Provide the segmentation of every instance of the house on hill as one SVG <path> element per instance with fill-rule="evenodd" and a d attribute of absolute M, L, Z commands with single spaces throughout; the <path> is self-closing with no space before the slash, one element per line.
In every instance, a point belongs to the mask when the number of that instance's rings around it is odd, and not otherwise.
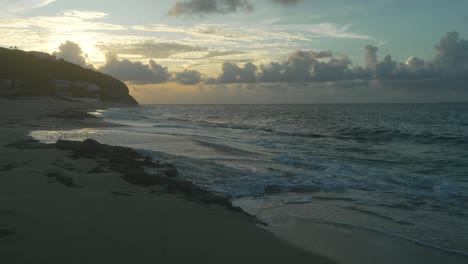
<path fill-rule="evenodd" d="M 69 89 L 73 88 L 73 82 L 68 80 L 54 79 L 49 81 L 51 82 L 50 83 L 53 88 L 60 89 Z"/>
<path fill-rule="evenodd" d="M 23 81 L 18 80 L 0 79 L 0 96 L 16 96 L 21 94 L 22 92 L 23 85 Z"/>
<path fill-rule="evenodd" d="M 85 90 L 91 92 L 96 92 L 100 90 L 99 86 L 95 84 L 84 82 L 76 82 L 68 80 L 54 79 L 50 81 L 51 86 L 57 89 L 64 89 L 75 90 L 73 89 L 80 90 L 78 89 Z"/>
<path fill-rule="evenodd" d="M 56 79 L 50 80 L 51 87 L 55 89 L 55 96 L 61 98 L 73 99 L 74 100 L 86 102 L 99 102 L 100 98 L 98 93 L 100 89 L 98 85 L 90 83 L 84 82 Z"/>
<path fill-rule="evenodd" d="M 58 60 L 57 59 L 56 56 L 48 54 L 48 53 L 36 51 L 30 51 L 29 53 L 33 55 L 37 58 L 46 60 L 54 62 Z"/>
<path fill-rule="evenodd" d="M 96 92 L 99 91 L 100 87 L 97 85 L 89 83 L 83 82 L 74 82 L 73 85 L 74 88 L 83 89 L 87 91 L 92 91 Z"/>
<path fill-rule="evenodd" d="M 5 89 L 9 89 L 13 88 L 13 81 L 6 79 L 0 79 L 0 89 L 5 90 Z"/>

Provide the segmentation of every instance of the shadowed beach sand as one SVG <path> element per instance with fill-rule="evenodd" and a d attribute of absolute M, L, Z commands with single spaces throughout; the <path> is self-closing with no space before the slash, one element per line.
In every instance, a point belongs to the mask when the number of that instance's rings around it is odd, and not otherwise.
<path fill-rule="evenodd" d="M 222 206 L 194 201 L 182 193 L 169 193 L 157 186 L 141 186 L 133 185 L 123 179 L 121 173 L 100 167 L 102 160 L 72 157 L 70 151 L 53 148 L 31 147 L 25 148 L 13 143 L 27 139 L 28 132 L 37 129 L 64 129 L 111 126 L 101 120 L 68 113 L 75 108 L 78 112 L 112 106 L 73 103 L 49 99 L 0 100 L 0 263 L 239 263 L 334 263 L 326 259 L 293 247 L 277 238 L 271 233 L 257 226 L 252 217 L 235 210 L 230 210 Z"/>

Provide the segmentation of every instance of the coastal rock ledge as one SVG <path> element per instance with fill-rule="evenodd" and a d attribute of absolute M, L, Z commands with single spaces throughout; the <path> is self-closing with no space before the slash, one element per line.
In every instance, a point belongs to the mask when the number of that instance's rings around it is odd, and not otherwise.
<path fill-rule="evenodd" d="M 231 202 L 224 196 L 203 190 L 191 182 L 186 180 L 178 179 L 178 171 L 174 165 L 165 162 L 155 161 L 150 156 L 145 156 L 130 148 L 126 147 L 102 144 L 92 139 L 87 139 L 81 142 L 77 141 L 59 140 L 54 144 L 50 144 L 49 147 L 54 147 L 63 150 L 67 150 L 71 151 L 74 158 L 89 158 L 101 161 L 101 165 L 107 169 L 122 174 L 122 178 L 132 184 L 146 186 L 163 186 L 166 192 L 171 193 L 180 193 L 185 194 L 190 199 L 212 204 L 218 204 L 232 210 L 243 211 L 238 207 L 233 206 Z"/>

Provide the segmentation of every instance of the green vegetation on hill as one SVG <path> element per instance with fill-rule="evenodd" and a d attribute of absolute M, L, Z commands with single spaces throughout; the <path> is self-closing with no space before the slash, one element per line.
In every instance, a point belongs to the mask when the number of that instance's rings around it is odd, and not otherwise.
<path fill-rule="evenodd" d="M 15 49 L 10 49 L 0 48 L 0 79 L 12 80 L 19 81 L 20 85 L 16 85 L 19 91 L 18 95 L 27 96 L 54 96 L 58 90 L 50 84 L 50 80 L 56 79 L 67 80 L 77 82 L 84 82 L 94 84 L 99 86 L 99 91 L 93 93 L 99 95 L 102 101 L 123 103 L 130 104 L 137 104 L 136 100 L 129 94 L 128 87 L 122 82 L 110 76 L 94 70 L 83 68 L 78 65 L 61 60 L 56 61 L 40 58 L 34 54 Z"/>

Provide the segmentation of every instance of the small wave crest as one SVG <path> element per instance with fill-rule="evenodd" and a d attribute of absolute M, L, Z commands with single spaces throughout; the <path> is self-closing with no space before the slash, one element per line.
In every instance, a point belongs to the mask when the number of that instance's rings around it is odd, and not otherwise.
<path fill-rule="evenodd" d="M 435 183 L 432 190 L 433 190 L 433 195 L 441 199 L 449 199 L 455 197 L 459 197 L 463 196 L 458 188 L 454 185 L 446 181 L 442 181 L 444 182 L 439 182 Z"/>
<path fill-rule="evenodd" d="M 404 131 L 397 129 L 373 129 L 358 127 L 351 127 L 353 128 L 348 128 L 337 130 L 335 135 L 338 137 L 366 141 L 408 141 L 416 143 L 425 144 L 468 144 L 468 136 L 445 135 L 441 135 L 435 134 L 431 132 L 412 132 Z"/>
<path fill-rule="evenodd" d="M 165 119 L 168 121 L 183 122 L 189 122 L 190 120 L 180 118 L 170 117 Z"/>
<path fill-rule="evenodd" d="M 180 122 L 189 122 L 203 126 L 234 129 L 237 130 L 258 130 L 268 132 L 270 132 L 275 131 L 271 128 L 266 126 L 257 125 L 253 124 L 245 124 L 226 122 L 219 122 L 203 120 L 191 120 L 180 118 L 171 117 L 166 119 L 167 121 Z"/>

